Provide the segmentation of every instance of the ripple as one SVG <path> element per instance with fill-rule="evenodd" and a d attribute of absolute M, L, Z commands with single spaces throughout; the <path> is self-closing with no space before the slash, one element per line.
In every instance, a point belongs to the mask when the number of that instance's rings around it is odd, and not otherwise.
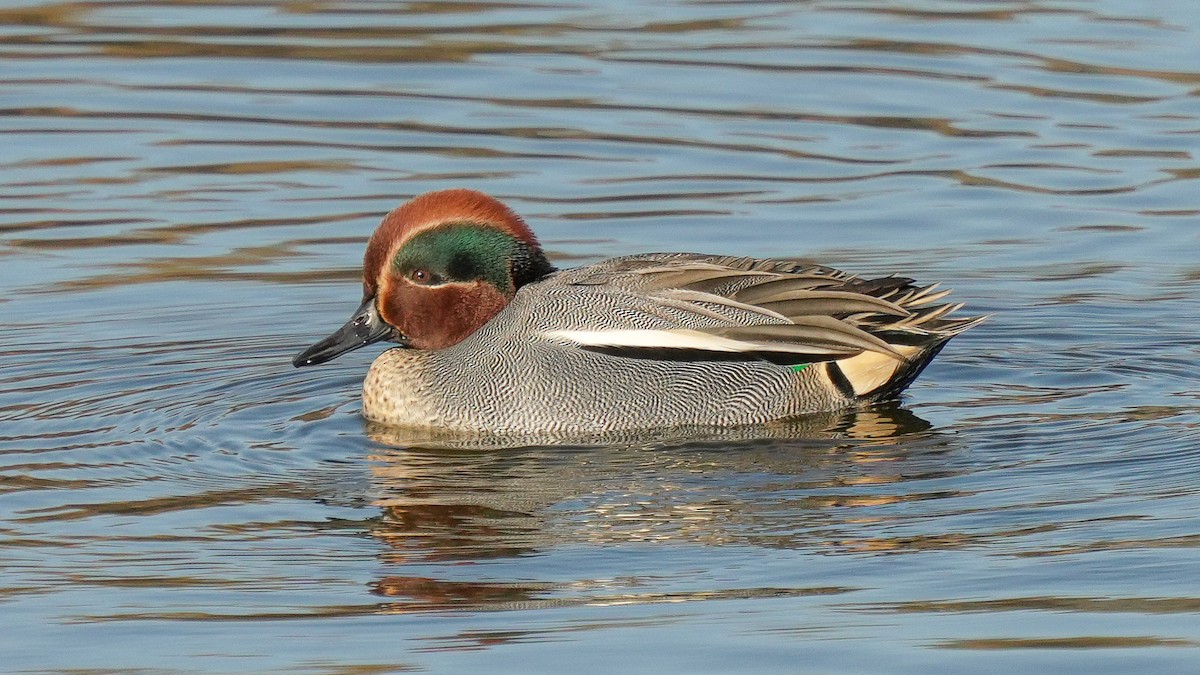
<path fill-rule="evenodd" d="M 1179 585 L 1198 570 L 1200 405 L 1195 293 L 1196 22 L 1195 11 L 1098 3 L 643 4 L 635 14 L 599 4 L 317 2 L 204 6 L 173 3 L 45 3 L 0 9 L 4 148 L 0 169 L 0 308 L 0 548 L 0 628 L 13 645 L 4 662 L 10 670 L 518 671 L 534 659 L 558 669 L 609 670 L 612 648 L 653 670 L 744 670 L 747 652 L 761 671 L 816 671 L 927 670 L 932 658 L 945 671 L 1185 670 L 1195 660 L 1197 600 Z M 900 403 L 749 429 L 676 429 L 604 438 L 463 438 L 379 428 L 360 419 L 359 386 L 372 354 L 367 348 L 318 369 L 293 370 L 290 355 L 343 320 L 360 292 L 361 249 L 381 215 L 415 193 L 452 186 L 482 188 L 514 205 L 564 266 L 645 250 L 683 249 L 818 259 L 853 271 L 944 280 L 968 306 L 993 318 L 952 342 Z M 132 629 L 161 636 L 129 651 L 111 632 Z"/>

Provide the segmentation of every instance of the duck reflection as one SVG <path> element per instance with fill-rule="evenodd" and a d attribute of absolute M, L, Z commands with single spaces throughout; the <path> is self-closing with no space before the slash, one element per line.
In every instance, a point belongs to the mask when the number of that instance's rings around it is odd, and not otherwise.
<path fill-rule="evenodd" d="M 445 436 L 368 424 L 366 433 L 380 446 L 371 459 L 373 489 L 382 512 L 371 524 L 371 534 L 389 546 L 384 560 L 394 565 L 464 562 L 528 555 L 566 545 L 604 545 L 645 542 L 786 547 L 845 545 L 851 538 L 843 528 L 849 523 L 861 524 L 869 515 L 859 508 L 946 496 L 946 492 L 918 493 L 893 483 L 947 475 L 944 458 L 955 447 L 949 436 L 935 432 L 926 421 L 896 404 L 805 417 L 782 423 L 744 428 L 651 432 L 593 439 L 547 439 Z M 562 594 L 542 584 L 477 582 L 397 575 L 383 577 L 372 586 L 375 593 L 400 602 L 406 611 L 507 606 L 524 603 L 562 603 Z"/>
<path fill-rule="evenodd" d="M 808 416 L 782 423 L 744 428 L 656 432 L 587 439 L 557 439 L 445 436 L 367 423 L 367 434 L 382 447 L 371 457 L 374 490 L 383 513 L 372 532 L 392 547 L 397 560 L 446 560 L 516 556 L 574 537 L 596 540 L 683 539 L 714 542 L 736 540 L 769 530 L 773 517 L 805 517 L 816 506 L 874 498 L 869 495 L 831 494 L 829 488 L 893 482 L 919 473 L 918 465 L 940 466 L 933 457 L 951 449 L 946 437 L 930 431 L 930 425 L 907 409 L 895 405 Z"/>

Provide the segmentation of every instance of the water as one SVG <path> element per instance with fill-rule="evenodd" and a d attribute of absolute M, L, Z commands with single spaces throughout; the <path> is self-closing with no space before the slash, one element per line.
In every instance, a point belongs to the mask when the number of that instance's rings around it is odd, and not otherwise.
<path fill-rule="evenodd" d="M 1200 661 L 1200 429 L 1199 304 L 1200 7 L 1184 0 L 1138 5 L 1108 2 L 515 3 L 248 2 L 207 5 L 153 1 L 5 5 L 0 12 L 0 655 L 4 671 L 566 672 L 1187 672 Z M 413 194 L 454 185 L 485 189 L 525 213 L 560 266 L 653 249 L 812 257 L 859 273 L 902 273 L 946 283 L 989 322 L 956 339 L 896 407 L 813 419 L 772 438 L 630 438 L 606 445 L 475 450 L 429 447 L 361 420 L 357 388 L 375 350 L 363 349 L 317 369 L 293 370 L 289 357 L 341 323 L 356 304 L 362 247 L 381 214 Z"/>

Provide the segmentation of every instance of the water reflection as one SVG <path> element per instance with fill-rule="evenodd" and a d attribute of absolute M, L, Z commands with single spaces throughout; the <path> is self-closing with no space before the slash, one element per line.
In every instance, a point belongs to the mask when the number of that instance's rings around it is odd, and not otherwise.
<path fill-rule="evenodd" d="M 548 669 L 609 671 L 614 649 L 656 671 L 745 669 L 745 653 L 766 671 L 872 672 L 885 662 L 898 671 L 1177 672 L 1195 663 L 1200 610 L 1185 580 L 1200 576 L 1200 415 L 1195 209 L 1199 14 L 1193 3 L 1049 2 L 665 3 L 317 2 L 33 2 L 0 8 L 0 310 L 0 630 L 5 669 L 17 671 L 523 671 L 534 657 Z M 514 203 L 562 263 L 665 249 L 814 257 L 858 272 L 944 279 L 993 322 L 958 339 L 910 392 L 905 406 L 765 428 L 563 440 L 425 437 L 362 425 L 357 398 L 369 355 L 307 374 L 287 363 L 316 326 L 342 319 L 338 298 L 357 287 L 363 244 L 381 215 L 412 194 L 453 186 L 477 187 Z M 693 655 L 694 662 L 656 663 L 663 653 Z M 162 636 L 127 649 L 130 634 Z"/>
<path fill-rule="evenodd" d="M 382 515 L 371 526 L 371 534 L 389 546 L 388 561 L 475 560 L 526 555 L 570 543 L 606 544 L 648 542 L 795 547 L 835 541 L 840 549 L 854 548 L 853 536 L 836 534 L 837 525 L 857 508 L 958 496 L 954 492 L 921 490 L 920 480 L 949 475 L 942 459 L 957 448 L 952 438 L 933 431 L 925 421 L 895 404 L 805 417 L 785 423 L 722 431 L 626 434 L 598 445 L 512 445 L 514 439 L 448 439 L 373 425 L 368 426 L 372 440 L 389 445 L 372 456 L 371 472 Z"/>
<path fill-rule="evenodd" d="M 368 424 L 371 439 L 386 446 L 372 456 L 371 473 L 381 515 L 370 523 L 370 534 L 389 547 L 383 558 L 391 570 L 438 562 L 475 561 L 530 556 L 563 547 L 635 544 L 723 546 L 811 547 L 834 541 L 842 549 L 853 545 L 851 535 L 838 536 L 839 524 L 854 520 L 856 508 L 953 496 L 903 485 L 947 473 L 941 459 L 958 447 L 905 408 L 895 404 L 805 417 L 784 423 L 740 429 L 626 434 L 599 444 L 545 446 L 538 443 L 513 447 L 513 439 L 451 439 Z M 584 605 L 626 605 L 839 594 L 853 589 L 804 585 L 773 587 L 748 586 L 673 593 L 644 587 L 635 580 L 576 579 L 569 582 L 491 582 L 388 573 L 372 584 L 372 591 L 395 602 L 387 612 L 463 610 L 525 610 Z"/>
<path fill-rule="evenodd" d="M 452 611 L 506 611 L 539 610 L 578 606 L 600 606 L 662 604 L 701 601 L 739 600 L 796 597 L 833 596 L 851 592 L 856 589 L 839 587 L 768 587 L 669 593 L 652 591 L 632 592 L 626 589 L 629 579 L 618 583 L 606 583 L 600 580 L 565 583 L 498 583 L 439 580 L 426 577 L 390 576 L 381 579 L 370 587 L 373 593 L 386 597 L 390 601 L 381 608 L 387 613 L 406 613 Z M 575 626 L 572 630 L 584 630 L 589 627 Z"/>

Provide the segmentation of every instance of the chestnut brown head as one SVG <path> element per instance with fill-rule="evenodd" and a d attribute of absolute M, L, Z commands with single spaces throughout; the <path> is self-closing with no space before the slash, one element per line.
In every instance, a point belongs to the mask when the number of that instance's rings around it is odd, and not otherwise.
<path fill-rule="evenodd" d="M 363 262 L 363 302 L 349 322 L 332 335 L 299 354 L 292 362 L 297 366 L 320 364 L 348 351 L 387 338 L 413 349 L 440 349 L 457 344 L 494 317 L 507 305 L 521 286 L 540 279 L 553 271 L 531 231 L 521 218 L 494 198 L 476 191 L 457 189 L 427 193 L 415 198 L 388 214 L 369 240 Z"/>

